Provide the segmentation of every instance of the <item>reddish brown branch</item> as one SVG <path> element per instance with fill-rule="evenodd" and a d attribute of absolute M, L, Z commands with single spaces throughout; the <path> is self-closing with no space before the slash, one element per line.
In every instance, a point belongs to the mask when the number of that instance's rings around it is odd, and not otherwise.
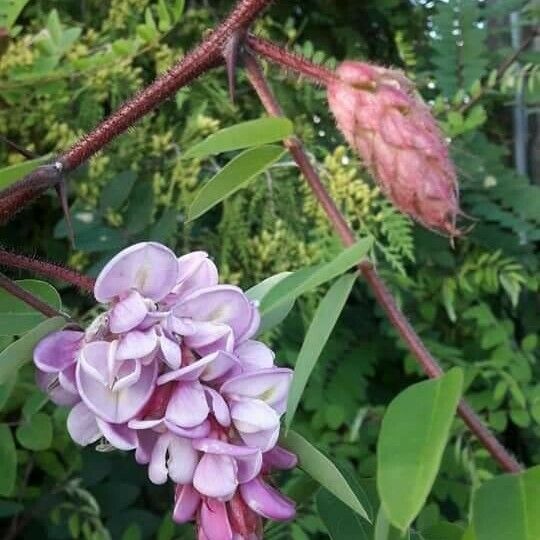
<path fill-rule="evenodd" d="M 272 0 L 240 0 L 225 20 L 203 41 L 167 72 L 124 104 L 87 135 L 74 144 L 66 153 L 58 156 L 57 161 L 62 167 L 62 172 L 68 172 L 78 167 L 101 149 L 117 136 L 125 131 L 155 107 L 172 96 L 181 88 L 194 80 L 207 70 L 223 62 L 222 51 L 226 42 L 236 31 L 248 27 L 258 14 L 269 4 Z M 23 200 L 18 198 L 17 202 L 26 204 L 50 186 L 41 186 L 29 191 L 28 184 L 34 188 L 34 184 L 41 174 L 38 169 L 10 187 L 12 194 L 23 190 L 28 196 Z M 8 202 L 0 206 L 0 212 L 10 216 L 14 210 L 2 212 Z M 8 192 L 4 191 L 0 193 L 0 200 L 7 196 Z"/>
<path fill-rule="evenodd" d="M 4 250 L 0 250 L 0 266 L 5 266 L 11 268 L 15 268 L 29 271 L 42 276 L 63 281 L 72 285 L 87 293 L 92 293 L 94 284 L 94 280 L 91 278 L 75 271 L 52 263 L 8 252 Z"/>
<path fill-rule="evenodd" d="M 5 274 L 0 273 L 0 288 L 2 288 L 15 297 L 18 298 L 40 313 L 47 317 L 63 316 L 61 313 L 24 289 L 4 275 Z"/>
<path fill-rule="evenodd" d="M 362 262 L 359 268 L 389 320 L 427 375 L 433 379 L 443 374 L 443 370 L 424 344 L 396 303 L 394 298 L 370 262 Z M 346 247 L 356 243 L 355 234 L 327 191 L 298 138 L 292 136 L 284 143 L 291 153 L 336 232 Z M 503 447 L 466 402 L 462 400 L 457 410 L 465 423 L 503 469 L 509 472 L 518 472 L 523 469 L 513 456 Z M 245 65 L 249 79 L 267 112 L 273 116 L 281 116 L 283 113 L 256 59 L 248 53 L 245 58 Z"/>

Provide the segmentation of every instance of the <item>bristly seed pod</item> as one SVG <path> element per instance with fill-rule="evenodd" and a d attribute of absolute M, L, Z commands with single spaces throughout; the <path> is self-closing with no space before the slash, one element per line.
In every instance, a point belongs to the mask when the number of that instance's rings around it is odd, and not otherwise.
<path fill-rule="evenodd" d="M 351 146 L 358 152 L 384 192 L 399 209 L 427 227 L 452 236 L 457 236 L 461 233 L 456 227 L 456 217 L 459 213 L 459 196 L 455 170 L 449 157 L 446 143 L 428 107 L 417 94 L 413 83 L 399 71 L 361 62 L 347 61 L 338 66 L 336 80 L 328 84 L 328 102 L 340 129 Z"/>

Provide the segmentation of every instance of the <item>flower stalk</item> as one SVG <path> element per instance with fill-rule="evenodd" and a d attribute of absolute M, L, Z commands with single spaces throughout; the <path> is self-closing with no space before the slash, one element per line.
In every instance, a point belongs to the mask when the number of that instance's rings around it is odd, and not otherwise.
<path fill-rule="evenodd" d="M 392 324 L 428 377 L 436 378 L 442 375 L 443 371 L 436 359 L 430 353 L 405 316 L 398 307 L 394 298 L 370 262 L 361 262 L 358 267 L 372 290 L 378 302 Z M 331 224 L 345 246 L 352 246 L 356 241 L 355 234 L 327 191 L 298 138 L 292 137 L 284 142 L 306 179 L 314 195 L 325 212 Z M 522 468 L 515 458 L 505 449 L 466 402 L 462 399 L 457 409 L 462 419 L 503 470 L 514 473 L 520 472 Z M 282 116 L 283 112 L 267 81 L 258 61 L 251 54 L 245 54 L 244 63 L 249 80 L 268 114 L 275 116 Z"/>

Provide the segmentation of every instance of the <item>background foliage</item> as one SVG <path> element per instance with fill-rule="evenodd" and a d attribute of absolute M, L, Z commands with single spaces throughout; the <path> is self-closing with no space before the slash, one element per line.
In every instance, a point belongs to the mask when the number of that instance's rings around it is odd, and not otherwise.
<path fill-rule="evenodd" d="M 343 58 L 367 59 L 403 67 L 431 103 L 449 139 L 459 173 L 464 211 L 478 221 L 468 235 L 452 248 L 446 239 L 421 229 L 392 209 L 340 139 L 327 109 L 323 91 L 270 68 L 274 87 L 296 129 L 318 161 L 323 180 L 359 235 L 375 236 L 374 258 L 415 326 L 444 367 L 463 367 L 466 397 L 505 444 L 528 466 L 540 461 L 540 387 L 538 375 L 540 188 L 514 172 L 510 156 L 511 122 L 509 103 L 521 87 L 529 104 L 539 101 L 538 53 L 527 52 L 503 73 L 497 71 L 511 53 L 507 22 L 510 11 L 519 10 L 525 25 L 534 23 L 534 8 L 521 1 L 437 0 L 433 2 L 309 0 L 301 3 L 277 2 L 257 24 L 256 32 L 283 42 L 317 62 L 333 65 Z M 340 249 L 324 217 L 287 157 L 201 219 L 186 224 L 185 216 L 198 188 L 230 159 L 228 155 L 208 160 L 181 157 L 185 149 L 220 128 L 262 115 L 261 107 L 241 77 L 236 106 L 229 101 L 223 71 L 210 73 L 150 115 L 74 175 L 70 185 L 77 249 L 71 249 L 57 199 L 47 195 L 0 230 L 3 246 L 59 261 L 94 275 L 111 255 L 126 245 L 142 239 L 160 240 L 180 252 L 203 248 L 215 258 L 226 280 L 249 287 L 274 274 L 327 260 Z M 0 26 L 10 26 L 10 37 L 0 37 L 0 132 L 43 157 L 63 149 L 190 48 L 230 7 L 230 2 L 129 0 L 19 1 L 0 7 Z M 130 456 L 77 449 L 65 431 L 66 412 L 53 406 L 35 389 L 32 366 L 27 365 L 0 386 L 0 462 L 17 468 L 12 479 L 2 469 L 0 511 L 2 538 L 160 538 L 191 538 L 190 528 L 174 527 L 170 519 L 171 488 L 152 486 Z M 295 420 L 295 429 L 317 443 L 349 471 L 355 471 L 369 497 L 374 498 L 375 447 L 386 405 L 398 392 L 423 377 L 359 280 L 311 377 Z M 471 494 L 498 471 L 461 422 L 456 419 L 433 491 L 413 528 L 413 535 L 430 540 L 430 528 L 442 520 L 453 521 L 456 539 L 470 514 Z M 285 478 L 287 491 L 299 502 L 299 518 L 292 524 L 269 525 L 267 539 L 328 537 L 316 507 L 329 502 L 301 472 Z M 294 366 L 305 332 L 325 288 L 300 300 L 283 325 L 268 335 L 282 364 Z M 92 318 L 90 300 L 57 283 L 66 309 L 81 321 Z M 20 172 L 21 156 L 0 147 L 1 182 Z M 2 329 L 1 346 L 7 347 L 23 330 Z"/>

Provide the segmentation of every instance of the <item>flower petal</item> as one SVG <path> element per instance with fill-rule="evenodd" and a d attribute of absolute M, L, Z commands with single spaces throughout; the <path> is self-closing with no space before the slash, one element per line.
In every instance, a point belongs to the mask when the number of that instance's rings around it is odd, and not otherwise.
<path fill-rule="evenodd" d="M 120 450 L 129 451 L 135 449 L 137 446 L 138 441 L 136 432 L 131 429 L 125 424 L 110 424 L 99 418 L 96 418 L 97 424 L 103 435 L 111 445 Z"/>
<path fill-rule="evenodd" d="M 168 475 L 167 462 L 167 452 L 172 435 L 168 433 L 164 433 L 158 437 L 153 447 L 150 459 L 148 471 L 149 478 L 152 483 L 159 485 L 164 484 L 167 480 Z"/>
<path fill-rule="evenodd" d="M 271 368 L 252 372 L 244 373 L 225 382 L 220 389 L 221 393 L 234 397 L 249 397 L 261 400 L 271 406 L 281 415 L 285 410 L 288 392 L 293 373 L 292 370 L 285 368 Z"/>
<path fill-rule="evenodd" d="M 231 416 L 234 424 L 238 431 L 242 433 L 254 433 L 275 428 L 279 423 L 279 418 L 276 412 L 268 405 L 262 401 L 254 399 L 246 399 L 233 402 L 231 406 Z"/>
<path fill-rule="evenodd" d="M 46 393 L 55 404 L 62 406 L 72 406 L 81 401 L 81 399 L 78 393 L 73 393 L 67 390 L 60 384 L 59 379 L 54 373 L 47 373 L 38 369 L 36 372 L 36 383 L 39 388 Z"/>
<path fill-rule="evenodd" d="M 168 461 L 167 463 L 169 476 L 173 482 L 180 484 L 189 484 L 192 482 L 195 469 L 198 463 L 198 454 L 191 444 L 191 440 L 175 436 L 173 436 L 170 442 L 168 450 Z"/>
<path fill-rule="evenodd" d="M 229 427 L 231 423 L 230 412 L 227 404 L 222 396 L 215 390 L 209 387 L 205 387 L 205 391 L 207 395 L 207 399 L 209 404 L 209 407 L 215 418 L 220 425 L 224 427 Z"/>
<path fill-rule="evenodd" d="M 185 336 L 184 341 L 187 346 L 203 356 L 207 355 L 219 350 L 231 352 L 234 344 L 234 335 L 232 329 L 227 325 L 208 322 L 192 322 L 193 333 Z"/>
<path fill-rule="evenodd" d="M 146 331 L 132 330 L 127 333 L 120 339 L 116 353 L 115 359 L 119 361 L 133 359 L 143 358 L 153 352 L 157 345 L 158 338 L 154 329 L 152 328 Z"/>
<path fill-rule="evenodd" d="M 275 446 L 274 448 L 264 454 L 263 458 L 265 467 L 269 469 L 286 470 L 293 469 L 298 464 L 298 459 L 296 455 L 289 451 L 279 446 Z"/>
<path fill-rule="evenodd" d="M 167 365 L 172 369 L 176 369 L 180 368 L 182 361 L 181 349 L 179 344 L 175 341 L 163 333 L 159 338 L 159 343 L 161 352 L 164 360 Z"/>
<path fill-rule="evenodd" d="M 177 523 L 186 523 L 194 519 L 199 506 L 201 502 L 201 498 L 197 491 L 190 485 L 182 485 L 184 486 L 177 485 L 175 491 L 175 501 L 173 513 L 173 520 Z"/>
<path fill-rule="evenodd" d="M 101 382 L 88 375 L 79 363 L 77 370 L 77 383 L 82 399 L 92 411 L 106 421 L 113 423 L 123 423 L 135 417 L 144 406 L 150 398 L 154 389 L 154 385 L 157 374 L 157 362 L 141 367 L 141 373 L 136 383 L 128 387 L 115 392 Z"/>
<path fill-rule="evenodd" d="M 240 361 L 244 372 L 273 368 L 275 355 L 268 347 L 259 341 L 251 340 L 247 340 L 235 348 L 234 353 Z"/>
<path fill-rule="evenodd" d="M 137 432 L 137 438 L 138 442 L 135 453 L 135 458 L 138 464 L 147 464 L 150 462 L 153 449 L 159 435 L 159 434 L 151 430 L 145 430 Z"/>
<path fill-rule="evenodd" d="M 161 300 L 172 290 L 176 283 L 178 275 L 178 262 L 173 252 L 165 246 L 154 242 L 144 242 L 130 246 L 119 253 L 103 268 L 97 279 L 94 288 L 94 295 L 99 302 L 106 303 L 130 290 L 136 290 L 144 297 L 157 301 Z"/>
<path fill-rule="evenodd" d="M 207 364 L 200 375 L 200 379 L 203 381 L 213 381 L 226 375 L 230 376 L 234 372 L 238 373 L 241 369 L 236 357 L 231 354 L 224 351 L 219 351 L 208 356 L 212 358 L 212 361 Z"/>
<path fill-rule="evenodd" d="M 201 526 L 206 536 L 206 540 L 233 540 L 233 534 L 227 513 L 225 504 L 223 502 L 215 500 L 206 500 L 201 506 Z"/>
<path fill-rule="evenodd" d="M 294 502 L 282 495 L 276 490 L 264 482 L 258 477 L 251 481 L 240 486 L 240 490 L 242 497 L 247 505 L 255 512 L 268 519 L 277 520 L 289 520 L 293 518 L 295 514 L 295 507 Z"/>
<path fill-rule="evenodd" d="M 213 438 L 204 438 L 193 441 L 192 444 L 194 448 L 205 453 L 220 455 L 226 455 L 234 457 L 238 457 L 253 456 L 260 452 L 258 449 L 246 447 L 246 446 L 232 444 Z"/>
<path fill-rule="evenodd" d="M 167 429 L 178 436 L 190 439 L 197 439 L 208 436 L 211 430 L 211 426 L 210 421 L 206 420 L 199 425 L 193 428 L 182 428 L 174 424 L 167 420 L 163 421 Z"/>
<path fill-rule="evenodd" d="M 178 265 L 179 269 L 177 285 L 174 290 L 174 295 L 179 296 L 186 295 L 198 289 L 214 286 L 218 284 L 218 271 L 214 263 L 208 258 L 208 254 L 203 251 L 194 251 L 178 258 Z"/>
<path fill-rule="evenodd" d="M 43 371 L 49 373 L 56 373 L 65 369 L 75 362 L 76 353 L 81 348 L 84 333 L 79 331 L 63 330 L 48 335 L 40 341 L 34 350 L 33 358 L 36 366 Z"/>
<path fill-rule="evenodd" d="M 115 304 L 110 312 L 109 325 L 111 332 L 118 334 L 130 331 L 140 324 L 146 317 L 148 311 L 148 307 L 145 302 L 143 297 L 136 291 L 131 291 L 125 298 Z"/>
<path fill-rule="evenodd" d="M 195 381 L 199 379 L 202 373 L 208 364 L 214 361 L 214 355 L 208 355 L 182 368 L 165 373 L 158 378 L 158 385 L 162 385 L 172 381 Z"/>
<path fill-rule="evenodd" d="M 244 334 L 250 325 L 252 317 L 252 307 L 250 302 L 243 292 L 237 287 L 230 285 L 219 285 L 198 290 L 183 298 L 180 303 L 175 306 L 172 311 L 176 317 L 186 317 L 197 321 L 228 325 L 233 331 L 236 337 Z"/>
<path fill-rule="evenodd" d="M 280 431 L 279 423 L 275 428 L 252 433 L 242 432 L 239 433 L 242 440 L 247 446 L 259 448 L 264 453 L 265 453 L 272 449 L 276 444 L 278 440 Z"/>
<path fill-rule="evenodd" d="M 235 461 L 231 456 L 223 455 L 205 454 L 201 459 L 195 471 L 193 482 L 194 487 L 203 495 L 220 499 L 227 500 L 232 497 L 238 485 L 237 476 L 237 466 Z"/>
<path fill-rule="evenodd" d="M 88 445 L 98 440 L 101 436 L 101 432 L 96 421 L 95 414 L 82 402 L 79 403 L 73 407 L 68 416 L 67 421 L 67 429 L 72 439 L 78 444 L 84 446 Z"/>
<path fill-rule="evenodd" d="M 209 413 L 209 409 L 202 385 L 197 381 L 192 382 L 179 382 L 172 394 L 166 411 L 165 418 L 172 423 L 184 428 L 191 428 L 199 425 L 206 419 Z"/>

